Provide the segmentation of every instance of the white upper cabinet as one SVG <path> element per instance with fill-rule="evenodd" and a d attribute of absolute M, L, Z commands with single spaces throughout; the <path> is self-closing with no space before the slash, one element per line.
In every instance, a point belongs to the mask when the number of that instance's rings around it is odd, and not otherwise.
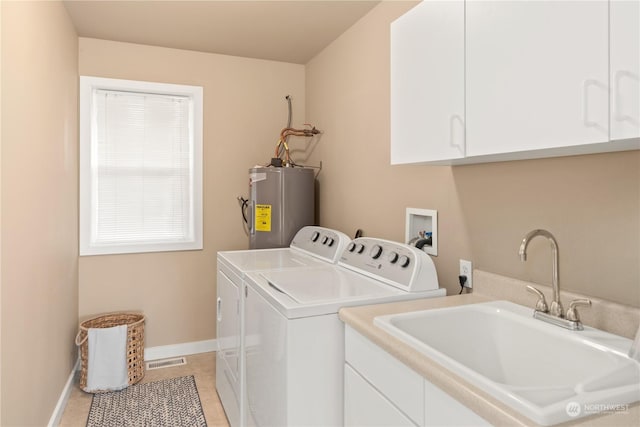
<path fill-rule="evenodd" d="M 391 164 L 414 163 L 458 164 L 640 149 L 640 0 L 610 0 L 556 1 L 552 0 L 488 1 L 469 0 L 452 2 L 426 0 L 393 23 L 391 29 Z"/>
<path fill-rule="evenodd" d="M 424 1 L 391 24 L 391 164 L 413 163 L 435 160 L 462 158 L 465 156 L 464 143 L 464 1 Z"/>
<path fill-rule="evenodd" d="M 613 0 L 610 5 L 610 34 L 611 48 L 610 52 L 611 140 L 617 140 L 640 137 L 640 0 Z"/>
<path fill-rule="evenodd" d="M 466 6 L 466 96 L 467 118 L 467 156 L 475 156 L 545 149 L 608 141 L 608 5 L 606 1 L 467 1 Z"/>

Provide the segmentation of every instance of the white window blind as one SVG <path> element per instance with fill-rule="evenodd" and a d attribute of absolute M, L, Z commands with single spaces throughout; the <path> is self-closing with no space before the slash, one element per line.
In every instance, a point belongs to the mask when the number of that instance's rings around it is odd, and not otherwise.
<path fill-rule="evenodd" d="M 184 86 L 81 77 L 81 129 L 81 164 L 81 255 L 202 249 L 201 158 L 201 88 Z"/>

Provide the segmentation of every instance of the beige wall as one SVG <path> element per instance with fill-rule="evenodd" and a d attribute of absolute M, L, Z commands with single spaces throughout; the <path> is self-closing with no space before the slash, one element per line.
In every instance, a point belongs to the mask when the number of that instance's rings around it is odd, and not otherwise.
<path fill-rule="evenodd" d="M 0 235 L 0 424 L 2 420 L 2 400 L 1 396 L 2 380 L 2 327 L 1 329 L 2 310 L 2 240 Z M 2 102 L 0 102 L 0 233 L 2 229 L 2 151 Z M 0 4 L 0 101 L 2 98 L 2 57 L 1 53 L 2 39 L 2 8 Z"/>
<path fill-rule="evenodd" d="M 58 2 L 10 2 L 2 1 L 2 65 L 1 246 L 1 292 L 2 382 L 1 391 L 2 413 L 1 426 L 47 424 L 76 359 L 76 349 L 73 342 L 77 327 L 78 296 L 77 261 L 77 36 L 62 4 Z"/>
<path fill-rule="evenodd" d="M 323 225 L 343 230 L 350 235 L 359 227 L 368 235 L 398 240 L 404 239 L 405 207 L 438 209 L 439 233 L 439 255 L 434 258 L 441 284 L 451 293 L 457 292 L 458 259 L 472 259 L 475 268 L 539 283 L 551 283 L 551 257 L 547 242 L 540 239 L 533 240 L 529 249 L 529 261 L 522 263 L 516 254 L 524 233 L 536 228 L 546 228 L 556 236 L 560 251 L 560 282 L 562 288 L 640 307 L 640 151 L 453 167 L 413 166 L 389 166 L 389 23 L 412 6 L 411 2 L 383 2 L 307 64 L 306 76 L 307 118 L 325 131 L 311 156 L 311 162 L 323 161 L 324 168 L 319 177 L 320 199 L 320 221 Z"/>
<path fill-rule="evenodd" d="M 280 133 L 287 121 L 286 94 L 293 98 L 293 125 L 301 125 L 305 116 L 304 67 L 300 65 L 90 39 L 80 38 L 79 72 L 83 75 L 197 85 L 204 86 L 204 250 L 200 251 L 80 257 L 79 265 L 79 313 L 81 318 L 98 313 L 117 310 L 141 310 L 147 315 L 146 346 L 158 346 L 211 339 L 215 337 L 216 255 L 217 250 L 242 249 L 248 246 L 236 197 L 248 194 L 248 169 L 256 164 L 268 163 Z"/>

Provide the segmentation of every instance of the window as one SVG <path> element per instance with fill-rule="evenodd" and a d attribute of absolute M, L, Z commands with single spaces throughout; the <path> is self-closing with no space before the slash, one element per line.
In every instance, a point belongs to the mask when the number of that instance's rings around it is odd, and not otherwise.
<path fill-rule="evenodd" d="M 202 249 L 202 106 L 203 92 L 201 87 L 80 76 L 80 255 L 91 255 Z"/>

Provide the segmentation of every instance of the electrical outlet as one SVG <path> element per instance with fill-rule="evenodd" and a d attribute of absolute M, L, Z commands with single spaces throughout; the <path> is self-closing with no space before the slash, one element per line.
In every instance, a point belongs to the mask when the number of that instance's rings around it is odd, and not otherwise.
<path fill-rule="evenodd" d="M 471 288 L 472 288 L 472 262 L 470 261 L 460 259 L 459 270 L 459 275 L 463 276 L 463 275 L 467 277 L 467 281 L 465 282 L 464 287 Z"/>

